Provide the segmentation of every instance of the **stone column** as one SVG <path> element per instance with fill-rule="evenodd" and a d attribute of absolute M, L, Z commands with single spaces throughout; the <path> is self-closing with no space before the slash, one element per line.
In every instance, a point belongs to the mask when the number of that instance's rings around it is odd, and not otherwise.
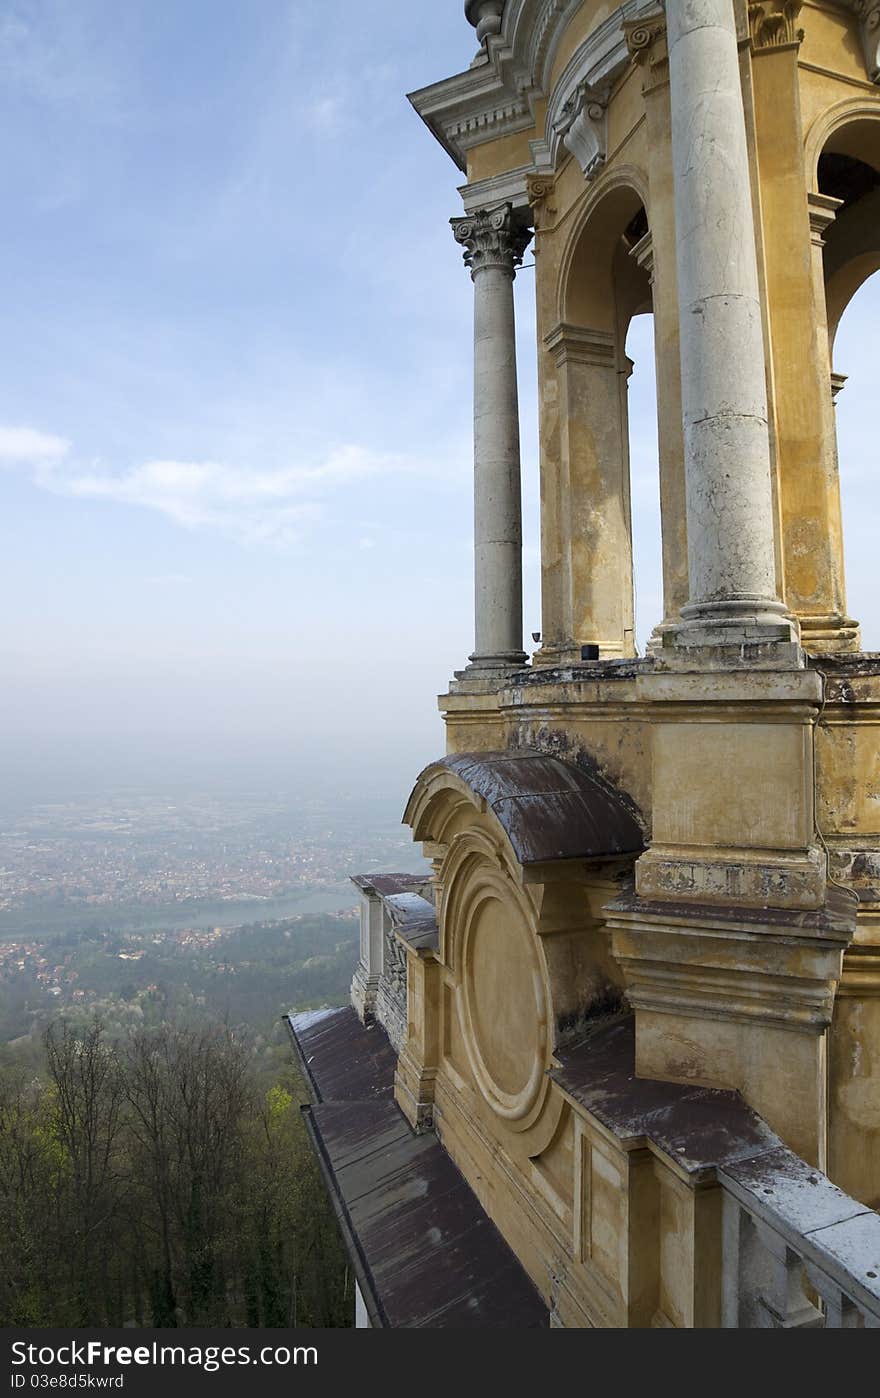
<path fill-rule="evenodd" d="M 732 0 L 666 0 L 677 256 L 683 420 L 686 482 L 689 598 L 674 642 L 682 647 L 726 647 L 728 655 L 753 665 L 768 641 L 776 663 L 796 663 L 794 647 L 778 648 L 793 639 L 793 626 L 778 595 L 763 336 L 744 111 Z"/>
<path fill-rule="evenodd" d="M 526 663 L 522 643 L 522 545 L 520 455 L 514 314 L 513 279 L 532 234 L 515 221 L 511 204 L 499 208 L 451 220 L 454 236 L 464 249 L 464 259 L 474 282 L 474 487 L 475 514 L 475 649 L 470 658 L 472 670 L 495 672 Z"/>

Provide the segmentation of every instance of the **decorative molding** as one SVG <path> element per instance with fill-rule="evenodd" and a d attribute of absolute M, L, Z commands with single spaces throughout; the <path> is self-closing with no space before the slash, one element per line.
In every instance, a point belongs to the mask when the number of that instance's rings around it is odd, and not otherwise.
<path fill-rule="evenodd" d="M 845 385 L 849 375 L 842 374 L 832 371 L 830 378 L 832 402 L 836 405 L 837 399 L 839 394 Z"/>
<path fill-rule="evenodd" d="M 640 268 L 646 272 L 653 286 L 654 255 L 652 237 L 650 229 L 629 250 L 629 254 Z"/>
<path fill-rule="evenodd" d="M 843 961 L 843 971 L 838 990 L 838 996 L 880 999 L 880 947 L 872 945 L 853 945 L 845 951 Z"/>
<path fill-rule="evenodd" d="M 550 177 L 532 175 L 528 177 L 526 184 L 527 194 L 536 231 L 543 226 L 543 215 L 545 210 L 552 217 L 557 211 L 555 206 L 547 202 L 552 197 L 554 190 L 554 182 Z"/>
<path fill-rule="evenodd" d="M 479 271 L 489 267 L 499 267 L 513 277 L 522 259 L 532 235 L 531 231 L 515 219 L 512 206 L 508 203 L 492 211 L 481 210 L 462 218 L 452 218 L 450 222 L 455 240 L 462 246 L 465 266 L 470 269 L 472 277 Z"/>
<path fill-rule="evenodd" d="M 563 149 L 571 149 L 564 135 L 584 89 L 593 89 L 600 101 L 604 97 L 606 104 L 619 77 L 627 71 L 630 62 L 625 40 L 623 15 L 639 7 L 625 5 L 596 27 L 574 54 L 559 77 L 549 100 L 545 128 L 545 136 L 529 142 L 537 171 L 543 174 L 557 170 Z"/>
<path fill-rule="evenodd" d="M 654 68 L 668 63 L 667 35 L 665 14 L 660 13 L 641 19 L 623 22 L 623 29 L 628 51 L 634 62 L 639 65 Z"/>
<path fill-rule="evenodd" d="M 607 154 L 607 110 L 611 86 L 607 82 L 598 87 L 583 79 L 565 103 L 559 115 L 553 123 L 553 130 L 578 162 L 587 181 L 594 179 L 604 164 Z"/>
<path fill-rule="evenodd" d="M 825 918 L 824 909 L 812 915 L 816 925 L 808 926 L 804 914 L 792 909 L 774 916 L 764 909 L 693 907 L 689 914 L 680 906 L 665 910 L 662 904 L 625 894 L 606 906 L 606 925 L 612 933 L 612 951 L 625 976 L 628 999 L 633 1008 L 709 1020 L 732 1020 L 747 1024 L 759 1022 L 806 1034 L 821 1034 L 830 1023 L 843 953 L 854 932 L 854 914 L 845 914 L 849 921 Z"/>
<path fill-rule="evenodd" d="M 796 25 L 801 11 L 803 0 L 762 0 L 762 3 L 753 3 L 748 5 L 748 20 L 753 49 L 757 50 L 799 47 L 804 37 L 804 30 Z"/>
<path fill-rule="evenodd" d="M 503 204 L 510 204 L 520 217 L 528 221 L 531 200 L 528 193 L 528 181 L 534 174 L 534 166 L 528 164 L 459 187 L 465 212 L 469 215 L 488 208 L 495 208 Z"/>
<path fill-rule="evenodd" d="M 526 185 L 528 200 L 531 207 L 541 204 L 553 193 L 554 183 L 550 177 L 532 175 L 527 178 Z"/>
<path fill-rule="evenodd" d="M 815 192 L 808 192 L 808 211 L 811 240 L 812 244 L 820 249 L 824 247 L 824 235 L 833 222 L 844 201 L 835 197 Z"/>
<path fill-rule="evenodd" d="M 842 7 L 851 11 L 856 17 L 859 23 L 859 31 L 869 80 L 873 83 L 880 85 L 880 0 L 838 0 Z"/>
<path fill-rule="evenodd" d="M 617 369 L 616 341 L 614 335 L 604 330 L 594 330 L 570 325 L 562 321 L 544 337 L 544 345 L 553 357 L 557 366 L 573 363 L 585 364 L 612 369 Z"/>

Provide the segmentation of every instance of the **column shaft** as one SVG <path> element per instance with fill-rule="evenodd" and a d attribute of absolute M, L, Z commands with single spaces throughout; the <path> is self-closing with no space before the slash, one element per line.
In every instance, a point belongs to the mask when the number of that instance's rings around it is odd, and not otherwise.
<path fill-rule="evenodd" d="M 522 543 L 520 453 L 513 289 L 515 271 L 531 234 L 515 225 L 510 205 L 495 211 L 451 221 L 456 240 L 464 246 L 465 263 L 471 270 L 474 286 L 474 510 L 475 532 L 475 649 L 470 659 L 474 669 L 497 670 L 524 664 L 526 657 L 522 645 Z"/>
<path fill-rule="evenodd" d="M 475 570 L 475 664 L 487 659 L 525 660 L 522 645 L 522 549 L 520 453 L 512 275 L 504 268 L 492 265 L 474 272 L 474 468 Z"/>
<path fill-rule="evenodd" d="M 791 641 L 793 632 L 777 590 L 764 351 L 745 123 L 732 0 L 666 0 L 669 58 L 687 510 L 689 596 L 678 641 L 691 644 L 739 644 L 750 641 Z"/>

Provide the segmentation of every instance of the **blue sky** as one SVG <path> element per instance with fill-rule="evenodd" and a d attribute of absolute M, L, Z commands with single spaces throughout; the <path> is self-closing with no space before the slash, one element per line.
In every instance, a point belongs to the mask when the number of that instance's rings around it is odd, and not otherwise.
<path fill-rule="evenodd" d="M 127 779 L 139 758 L 156 771 L 317 758 L 317 754 L 410 772 L 443 748 L 434 699 L 471 648 L 471 287 L 447 224 L 460 210 L 458 172 L 409 107 L 404 93 L 467 66 L 475 47 L 458 0 L 376 1 L 202 0 L 13 0 L 0 6 L 0 142 L 5 189 L 2 241 L 6 351 L 0 391 L 4 679 L 0 699 L 6 756 L 24 771 L 65 761 Z M 874 452 L 869 452 L 868 334 L 876 286 L 857 297 L 840 332 L 836 367 L 851 374 L 840 409 L 852 609 L 866 621 L 866 643 L 880 647 L 869 560 L 878 526 Z M 659 616 L 659 555 L 649 338 L 640 322 L 631 330 L 633 469 L 641 636 Z M 527 632 L 539 628 L 533 272 L 517 277 L 523 436 Z"/>

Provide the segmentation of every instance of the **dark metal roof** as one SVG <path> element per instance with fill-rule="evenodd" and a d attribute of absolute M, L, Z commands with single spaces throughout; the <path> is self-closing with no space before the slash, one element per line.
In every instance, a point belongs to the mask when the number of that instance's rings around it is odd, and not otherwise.
<path fill-rule="evenodd" d="M 629 1015 L 602 1024 L 577 1045 L 556 1051 L 560 1066 L 550 1071 L 549 1077 L 623 1141 L 649 1139 L 690 1174 L 697 1174 L 778 1148 L 782 1143 L 761 1118 L 749 1108 L 737 1092 L 676 1084 L 635 1076 L 634 1019 Z"/>
<path fill-rule="evenodd" d="M 413 893 L 401 893 L 384 897 L 382 901 L 390 916 L 397 935 L 415 950 L 436 950 L 439 945 L 439 929 L 435 905 L 420 895 Z"/>
<path fill-rule="evenodd" d="M 317 1102 L 328 1100 L 347 1102 L 392 1099 L 396 1055 L 383 1030 L 377 1025 L 368 1029 L 362 1025 L 352 1008 L 305 1012 L 287 1018 L 296 1053 L 311 1093 Z"/>
<path fill-rule="evenodd" d="M 294 1015 L 287 1020 L 301 1060 L 306 1060 L 316 1103 L 303 1112 L 373 1325 L 397 1328 L 537 1328 L 549 1325 L 547 1306 L 433 1133 L 415 1135 L 391 1097 L 395 1057 L 381 1027 L 364 1028 L 351 1008 L 325 1012 L 321 1019 Z M 353 1084 L 363 1090 L 374 1075 L 365 1101 L 352 1098 Z M 380 1039 L 387 1046 L 390 1059 L 375 1046 Z M 348 1059 L 350 1072 L 341 1078 L 340 1065 Z"/>
<path fill-rule="evenodd" d="M 451 755 L 427 768 L 419 783 L 430 773 L 445 768 L 463 781 L 476 795 L 484 799 L 504 828 L 517 859 L 524 865 L 566 859 L 587 859 L 639 853 L 644 847 L 643 834 L 631 806 L 618 790 L 570 762 L 534 751 L 520 750 L 513 752 L 491 752 Z M 413 807 L 411 798 L 405 820 Z"/>

